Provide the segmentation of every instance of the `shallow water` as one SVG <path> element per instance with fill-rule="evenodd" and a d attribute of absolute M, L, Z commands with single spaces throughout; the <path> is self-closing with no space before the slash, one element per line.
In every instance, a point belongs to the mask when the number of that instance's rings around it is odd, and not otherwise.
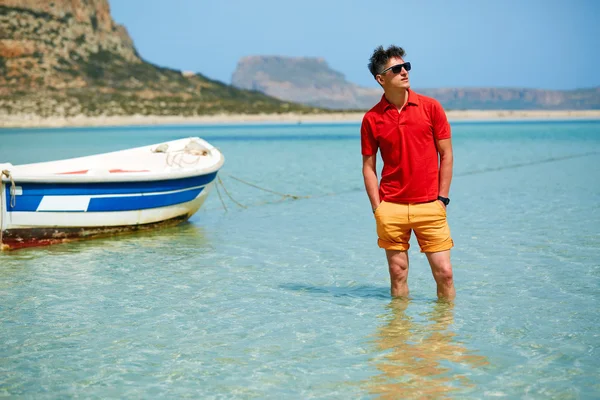
<path fill-rule="evenodd" d="M 377 247 L 373 217 L 362 184 L 358 125 L 269 125 L 0 130 L 0 162 L 24 163 L 90 154 L 192 136 L 202 136 L 223 151 L 227 161 L 220 176 L 231 198 L 220 188 L 227 212 L 214 190 L 202 209 L 182 226 L 147 233 L 0 253 L 0 395 L 29 398 L 429 398 L 599 398 L 600 280 L 600 122 L 574 121 L 570 122 L 453 123 L 455 170 L 448 213 L 455 243 L 452 255 L 458 297 L 453 305 L 437 302 L 430 270 L 414 239 L 410 251 L 410 302 L 391 301 L 384 253 Z M 308 197 L 295 200 L 260 190 L 237 181 L 234 177 L 280 193 Z"/>

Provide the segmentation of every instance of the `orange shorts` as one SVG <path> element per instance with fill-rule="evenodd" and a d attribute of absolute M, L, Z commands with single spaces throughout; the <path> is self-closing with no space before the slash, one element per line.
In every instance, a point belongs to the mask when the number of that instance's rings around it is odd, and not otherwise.
<path fill-rule="evenodd" d="M 422 252 L 437 252 L 451 249 L 454 244 L 450 234 L 450 230 L 446 216 L 446 209 L 440 201 L 436 200 L 428 203 L 408 204 L 401 204 L 382 201 L 375 211 L 379 247 L 390 250 L 397 250 L 406 251 L 410 248 L 409 241 L 413 229 Z"/>

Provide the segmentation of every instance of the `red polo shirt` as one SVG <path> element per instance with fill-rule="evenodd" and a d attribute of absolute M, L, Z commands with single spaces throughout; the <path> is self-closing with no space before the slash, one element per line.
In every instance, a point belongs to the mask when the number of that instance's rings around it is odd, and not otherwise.
<path fill-rule="evenodd" d="M 439 167 L 438 154 L 435 140 L 451 138 L 451 129 L 441 104 L 435 99 L 421 95 L 409 90 L 408 101 L 400 113 L 383 95 L 380 102 L 365 114 L 362 122 L 361 133 L 362 154 L 366 156 L 375 155 L 380 148 L 383 165 L 379 190 L 381 200 L 398 203 L 415 203 L 432 201 L 437 199 L 439 187 Z"/>

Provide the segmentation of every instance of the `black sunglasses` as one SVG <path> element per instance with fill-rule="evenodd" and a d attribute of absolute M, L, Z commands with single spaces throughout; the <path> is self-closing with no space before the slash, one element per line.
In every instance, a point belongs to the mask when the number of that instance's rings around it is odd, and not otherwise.
<path fill-rule="evenodd" d="M 386 72 L 390 70 L 395 74 L 397 74 L 401 72 L 403 67 L 407 72 L 411 70 L 411 64 L 410 62 L 406 62 L 402 64 L 398 64 L 390 67 L 381 72 L 380 75 L 382 75 L 386 73 Z"/>

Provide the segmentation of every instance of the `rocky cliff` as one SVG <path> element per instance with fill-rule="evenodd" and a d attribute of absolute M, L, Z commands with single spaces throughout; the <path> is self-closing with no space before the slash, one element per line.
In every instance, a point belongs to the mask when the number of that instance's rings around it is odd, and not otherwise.
<path fill-rule="evenodd" d="M 0 113 L 50 116 L 151 114 L 156 115 L 194 115 L 226 112 L 247 113 L 292 111 L 309 112 L 311 108 L 275 99 L 261 93 L 241 90 L 194 73 L 187 73 L 154 65 L 141 58 L 125 28 L 112 21 L 108 0 L 0 0 Z"/>
<path fill-rule="evenodd" d="M 109 7 L 106 0 L 0 0 L 0 25 L 2 32 L 0 39 L 0 56 L 2 60 L 0 78 L 0 94 L 5 94 L 13 89 L 54 88 L 78 88 L 90 85 L 99 71 L 94 71 L 94 61 L 103 55 L 117 57 L 128 63 L 137 64 L 142 62 L 125 28 L 114 23 L 110 15 Z"/>
<path fill-rule="evenodd" d="M 380 100 L 382 93 L 381 89 L 364 88 L 347 81 L 342 74 L 331 69 L 322 58 L 297 58 L 274 56 L 248 56 L 240 60 L 232 77 L 232 84 L 240 88 L 257 90 L 280 99 L 335 109 L 368 109 Z M 468 88 L 422 89 L 414 86 L 415 91 L 437 98 L 447 109 L 518 110 L 531 110 L 535 109 L 554 110 L 565 110 L 600 109 L 600 88 L 562 91 L 510 88 Z"/>
<path fill-rule="evenodd" d="M 363 88 L 349 82 L 345 79 L 344 75 L 331 69 L 323 58 L 308 58 L 300 57 L 296 58 L 276 56 L 248 56 L 240 60 L 232 77 L 232 85 L 239 88 L 259 91 L 277 98 L 322 107 L 334 109 L 364 109 L 378 101 L 383 91 L 378 89 Z"/>

